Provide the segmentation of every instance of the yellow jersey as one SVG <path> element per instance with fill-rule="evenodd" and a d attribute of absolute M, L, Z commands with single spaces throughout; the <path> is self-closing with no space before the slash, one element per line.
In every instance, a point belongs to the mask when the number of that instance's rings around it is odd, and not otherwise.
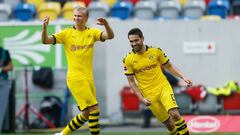
<path fill-rule="evenodd" d="M 133 51 L 128 54 L 123 60 L 124 67 L 124 71 L 125 75 L 134 75 L 137 81 L 138 86 L 143 96 L 149 98 L 154 98 L 158 95 L 159 95 L 161 90 L 164 86 L 169 85 L 169 84 L 167 80 L 162 71 L 161 66 L 162 65 L 166 64 L 169 60 L 168 58 L 163 51 L 159 48 L 155 48 L 146 46 L 146 51 L 141 55 L 138 54 Z"/>
<path fill-rule="evenodd" d="M 91 28 L 85 27 L 85 30 L 82 31 L 76 30 L 74 26 L 73 28 L 68 28 L 63 30 L 58 33 L 53 34 L 54 40 L 55 38 L 56 43 L 64 44 L 64 48 L 67 60 L 68 65 L 68 69 L 67 76 L 68 80 L 76 80 L 86 79 L 93 80 L 93 65 L 92 63 L 93 59 L 94 47 L 94 43 L 101 40 L 101 36 L 102 32 L 100 29 L 95 28 Z"/>

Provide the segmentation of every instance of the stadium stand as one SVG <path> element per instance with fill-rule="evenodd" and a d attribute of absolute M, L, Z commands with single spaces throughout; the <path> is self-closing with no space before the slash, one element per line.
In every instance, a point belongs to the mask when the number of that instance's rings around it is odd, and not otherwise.
<path fill-rule="evenodd" d="M 163 1 L 159 4 L 157 12 L 157 14 L 160 18 L 167 19 L 177 19 L 179 16 L 181 9 L 180 3 L 178 1 L 172 0 L 168 0 L 170 1 Z"/>
<path fill-rule="evenodd" d="M 71 20 L 73 20 L 73 13 L 74 7 L 78 5 L 84 7 L 86 7 L 85 3 L 80 1 L 68 1 L 70 2 L 66 2 L 63 7 L 62 10 L 63 15 L 64 19 Z"/>
<path fill-rule="evenodd" d="M 125 20 L 129 18 L 130 17 L 133 10 L 133 4 L 130 2 L 121 1 L 119 2 L 118 2 L 114 5 L 113 6 L 111 10 L 111 13 L 112 17 L 121 18 L 119 19 Z"/>
<path fill-rule="evenodd" d="M 107 3 L 100 2 L 98 1 L 93 1 L 95 2 L 91 2 L 88 7 L 89 13 L 89 18 L 91 18 L 95 19 L 101 17 L 107 17 L 109 13 L 110 8 L 109 7 Z"/>
<path fill-rule="evenodd" d="M 205 2 L 201 0 L 190 0 L 192 1 L 188 1 L 185 5 L 184 7 L 183 5 L 183 16 L 186 17 L 194 19 L 198 19 L 202 17 L 204 15 L 204 11 L 206 10 Z"/>
<path fill-rule="evenodd" d="M 69 1 L 63 0 L 23 0 L 25 1 L 18 0 L 13 4 L 11 0 L 7 1 L 5 0 L 4 3 L 10 5 L 11 8 L 15 4 L 22 2 L 35 5 L 36 10 L 37 10 L 36 14 L 40 20 L 43 15 L 42 11 L 47 9 L 53 11 L 58 15 L 54 19 L 60 18 L 64 18 L 68 20 L 71 18 L 65 16 L 63 12 L 71 12 L 72 10 L 67 3 L 76 3 L 74 2 L 85 3 L 79 5 L 84 5 L 90 9 L 91 14 L 90 18 L 96 18 L 100 16 L 107 17 L 111 18 L 111 17 L 119 19 L 124 20 L 131 18 L 142 19 L 149 19 L 147 20 L 154 19 L 160 20 L 173 19 L 180 19 L 187 20 L 191 19 L 212 20 L 221 20 L 215 16 L 219 16 L 223 19 L 234 19 L 232 15 L 240 15 L 240 0 L 213 0 L 209 1 L 205 0 L 118 0 L 73 0 Z M 54 10 L 53 8 L 57 6 L 51 6 L 47 7 L 46 3 L 56 3 L 60 4 L 60 12 L 58 6 Z M 12 9 L 10 16 L 15 12 L 13 7 Z M 5 14 L 5 9 L 1 9 L 2 14 Z M 45 4 L 41 9 L 40 8 L 41 4 Z M 5 18 L 3 16 L 2 20 L 6 20 L 6 15 Z M 6 12 L 9 13 L 9 11 Z M 107 16 L 106 12 L 107 10 Z M 60 14 L 63 13 L 63 15 Z M 52 14 L 49 15 L 52 16 Z"/>
<path fill-rule="evenodd" d="M 38 15 L 39 19 L 43 20 L 46 15 L 48 15 L 50 18 L 50 20 L 55 20 L 59 17 L 61 9 L 61 7 L 60 3 L 56 2 L 46 2 L 41 4 L 39 9 L 38 11 Z"/>
<path fill-rule="evenodd" d="M 10 18 L 11 13 L 11 9 L 10 5 L 2 3 L 0 3 L 0 21 L 8 21 Z"/>
<path fill-rule="evenodd" d="M 14 12 L 14 17 L 19 20 L 23 21 L 27 21 L 34 18 L 36 14 L 36 10 L 35 5 L 31 4 L 24 3 L 20 3 L 15 7 Z"/>
<path fill-rule="evenodd" d="M 140 1 L 135 5 L 134 12 L 134 16 L 139 19 L 153 19 L 155 18 L 155 14 L 157 10 L 157 6 L 155 2 L 151 1 Z"/>

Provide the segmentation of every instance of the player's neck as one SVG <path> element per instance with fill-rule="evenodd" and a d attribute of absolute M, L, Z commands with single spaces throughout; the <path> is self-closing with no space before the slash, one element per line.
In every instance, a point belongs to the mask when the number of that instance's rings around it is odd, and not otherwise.
<path fill-rule="evenodd" d="M 82 31 L 85 30 L 85 26 L 83 25 L 75 25 L 76 30 Z"/>
<path fill-rule="evenodd" d="M 142 51 L 140 51 L 136 53 L 140 55 L 144 54 L 145 50 L 146 52 L 146 46 L 144 44 L 141 50 Z"/>

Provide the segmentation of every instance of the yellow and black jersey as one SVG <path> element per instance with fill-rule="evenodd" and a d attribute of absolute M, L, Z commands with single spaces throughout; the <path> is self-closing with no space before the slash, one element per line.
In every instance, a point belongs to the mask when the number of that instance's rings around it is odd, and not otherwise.
<path fill-rule="evenodd" d="M 161 65 L 162 65 L 166 64 L 169 60 L 168 58 L 163 51 L 159 48 L 150 47 L 146 46 L 146 51 L 141 55 L 138 54 L 133 51 L 126 56 L 123 60 L 124 67 L 124 71 L 125 75 L 134 75 L 137 81 L 138 86 L 144 96 L 147 97 L 150 95 L 154 95 L 158 94 L 161 89 L 167 84 L 169 84 L 161 69 Z"/>
<path fill-rule="evenodd" d="M 54 40 L 55 38 L 56 43 L 64 44 L 64 48 L 68 64 L 68 71 L 67 75 L 68 79 L 93 79 L 92 70 L 92 62 L 94 50 L 94 43 L 101 40 L 101 36 L 102 32 L 100 29 L 86 27 L 83 31 L 76 30 L 74 26 L 73 28 L 68 28 L 63 30 L 58 33 L 53 34 Z"/>

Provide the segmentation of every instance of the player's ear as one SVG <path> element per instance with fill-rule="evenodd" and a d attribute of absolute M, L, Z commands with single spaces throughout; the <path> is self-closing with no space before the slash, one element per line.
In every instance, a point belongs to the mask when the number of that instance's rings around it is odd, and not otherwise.
<path fill-rule="evenodd" d="M 144 36 L 143 35 L 141 39 L 142 39 L 143 42 L 144 40 Z"/>

